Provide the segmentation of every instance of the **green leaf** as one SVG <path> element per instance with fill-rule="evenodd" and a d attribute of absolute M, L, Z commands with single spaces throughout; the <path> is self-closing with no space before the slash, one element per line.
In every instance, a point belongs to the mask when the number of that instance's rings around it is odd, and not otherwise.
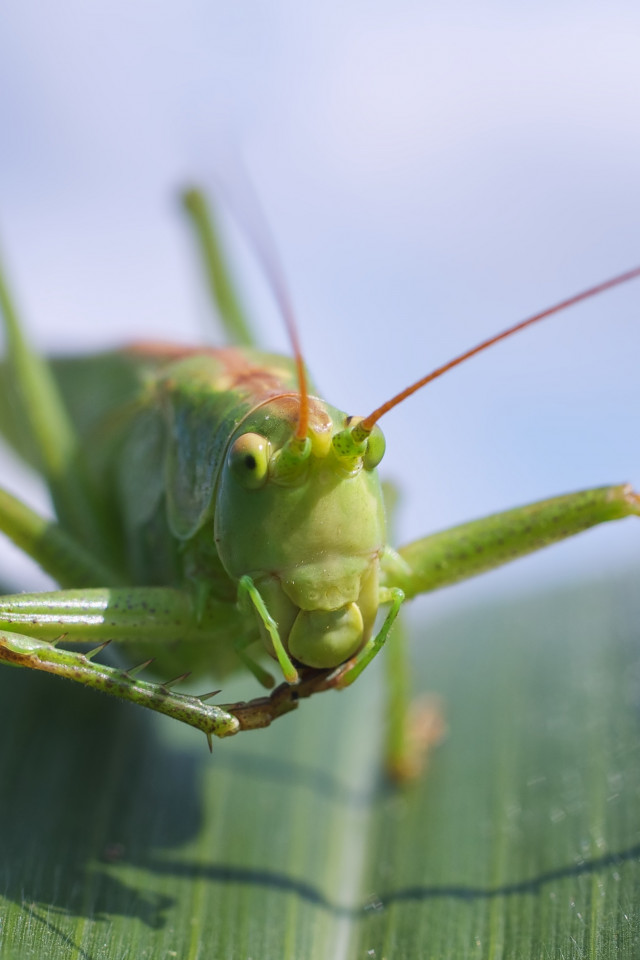
<path fill-rule="evenodd" d="M 214 744 L 212 757 L 199 733 L 53 679 L 6 667 L 0 676 L 4 736 L 0 744 L 1 905 L 0 953 L 4 959 L 190 958 L 325 960 L 447 958 L 636 958 L 640 951 L 640 598 L 633 578 L 481 608 L 413 631 L 414 683 L 445 698 L 449 735 L 433 756 L 425 779 L 399 790 L 384 783 L 379 770 L 383 695 L 381 669 L 370 668 L 350 691 L 317 697 L 267 730 Z"/>

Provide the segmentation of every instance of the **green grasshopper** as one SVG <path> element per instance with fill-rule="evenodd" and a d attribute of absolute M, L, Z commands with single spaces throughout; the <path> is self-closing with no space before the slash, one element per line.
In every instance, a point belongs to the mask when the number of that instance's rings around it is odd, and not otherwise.
<path fill-rule="evenodd" d="M 57 675 L 147 707 L 197 727 L 210 739 L 268 725 L 316 692 L 349 687 L 382 648 L 404 600 L 478 574 L 603 522 L 640 514 L 640 497 L 623 485 L 588 490 L 528 505 L 422 538 L 396 550 L 387 545 L 382 491 L 376 469 L 385 451 L 378 419 L 433 379 L 482 350 L 545 317 L 639 275 L 640 268 L 598 285 L 489 339 L 415 383 L 365 417 L 350 417 L 314 395 L 306 374 L 288 301 L 276 280 L 274 286 L 293 344 L 294 360 L 256 351 L 230 280 L 214 219 L 201 194 L 191 190 L 184 198 L 199 241 L 213 295 L 233 347 L 217 350 L 148 343 L 98 356 L 45 362 L 26 342 L 5 282 L 0 275 L 0 298 L 8 347 L 0 389 L 0 431 L 23 459 L 44 474 L 59 520 L 45 520 L 8 492 L 0 489 L 0 529 L 60 583 L 60 591 L 1 597 L 0 661 Z M 276 684 L 253 649 L 259 643 L 278 664 L 284 679 L 268 696 L 219 706 L 207 702 L 214 694 L 190 696 L 171 689 L 186 673 L 156 684 L 138 676 L 153 661 L 155 671 L 226 674 L 244 665 L 266 689 Z M 392 640 L 389 767 L 400 777 L 412 770 L 400 634 Z M 96 663 L 94 655 L 114 639 L 142 662 L 128 669 Z M 98 644 L 89 654 L 63 648 L 60 641 Z M 388 608 L 378 627 L 379 607 Z"/>

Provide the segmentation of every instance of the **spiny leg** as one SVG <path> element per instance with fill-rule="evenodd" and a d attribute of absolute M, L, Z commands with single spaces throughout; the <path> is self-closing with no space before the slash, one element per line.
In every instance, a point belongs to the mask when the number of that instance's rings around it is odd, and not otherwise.
<path fill-rule="evenodd" d="M 247 623 L 240 610 L 232 604 L 210 600 L 201 616 L 195 616 L 193 600 L 188 592 L 164 587 L 125 587 L 109 589 L 66 590 L 39 594 L 6 596 L 0 599 L 0 661 L 53 674 L 163 713 L 204 731 L 209 736 L 228 736 L 240 730 L 266 726 L 278 717 L 296 708 L 299 697 L 295 687 L 284 683 L 272 696 L 235 704 L 215 706 L 203 704 L 209 695 L 197 697 L 177 693 L 168 689 L 188 674 L 160 683 L 138 680 L 137 674 L 150 665 L 154 657 L 126 670 L 95 663 L 92 658 L 112 640 L 156 651 L 170 644 L 193 643 L 205 655 L 211 644 L 236 636 L 241 647 L 250 642 L 246 637 Z M 65 643 L 95 642 L 99 644 L 91 654 L 83 654 L 56 646 L 61 637 Z M 312 671 L 313 675 L 302 687 L 300 696 L 310 696 L 314 691 L 318 671 Z"/>
<path fill-rule="evenodd" d="M 47 672 L 82 684 L 165 714 L 204 731 L 208 736 L 227 737 L 239 731 L 265 727 L 281 716 L 296 709 L 300 700 L 333 687 L 334 672 L 305 668 L 295 684 L 283 683 L 267 697 L 215 706 L 203 703 L 213 694 L 193 696 L 176 693 L 169 688 L 187 675 L 159 684 L 137 679 L 137 674 L 151 664 L 153 657 L 127 670 L 95 663 L 92 658 L 114 638 L 122 642 L 135 643 L 140 650 L 146 642 L 151 650 L 159 645 L 182 640 L 199 641 L 201 646 L 215 642 L 214 630 L 221 627 L 221 617 L 226 614 L 227 621 L 223 624 L 225 637 L 234 635 L 233 617 L 239 635 L 246 625 L 237 608 L 227 604 L 210 602 L 203 617 L 194 617 L 192 599 L 185 591 L 157 587 L 80 590 L 3 597 L 0 603 L 0 662 Z M 55 643 L 62 633 L 65 642 L 101 641 L 95 650 L 88 655 L 60 648 Z M 4 624 L 39 636 L 5 631 Z"/>
<path fill-rule="evenodd" d="M 113 667 L 95 663 L 91 658 L 106 645 L 102 644 L 94 651 L 86 655 L 73 651 L 57 648 L 55 644 L 19 634 L 2 631 L 0 635 L 0 660 L 13 665 L 35 669 L 76 681 L 88 687 L 149 708 L 200 729 L 206 734 L 211 747 L 211 736 L 224 737 L 239 732 L 240 724 L 236 717 L 221 707 L 206 704 L 204 701 L 209 695 L 199 697 L 173 693 L 169 687 L 173 681 L 163 684 L 153 683 L 137 679 L 134 670 L 130 672 Z"/>
<path fill-rule="evenodd" d="M 192 597 L 186 592 L 169 588 L 124 587 L 107 589 L 68 590 L 40 594 L 7 596 L 0 600 L 0 661 L 51 673 L 161 712 L 203 730 L 207 735 L 228 736 L 238 731 L 263 727 L 296 708 L 300 700 L 323 691 L 350 685 L 383 646 L 402 602 L 402 591 L 394 590 L 382 598 L 393 603 L 379 634 L 348 664 L 336 670 L 302 669 L 295 683 L 283 683 L 268 697 L 212 707 L 203 705 L 204 698 L 173 693 L 168 687 L 184 676 L 160 683 L 141 682 L 135 675 L 150 664 L 150 659 L 129 670 L 96 664 L 91 657 L 112 640 L 154 650 L 175 642 L 197 642 L 202 649 L 215 640 L 216 630 L 225 637 L 238 636 L 237 646 L 244 647 L 250 641 L 242 638 L 247 625 L 239 608 L 217 601 L 210 601 L 202 616 L 195 617 Z M 89 656 L 55 646 L 61 635 L 66 643 L 96 642 L 100 645 Z"/>

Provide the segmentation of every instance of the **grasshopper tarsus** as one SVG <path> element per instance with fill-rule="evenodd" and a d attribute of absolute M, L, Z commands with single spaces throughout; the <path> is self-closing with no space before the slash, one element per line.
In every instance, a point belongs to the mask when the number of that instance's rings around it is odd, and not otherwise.
<path fill-rule="evenodd" d="M 270 695 L 246 701 L 223 705 L 222 709 L 230 713 L 238 719 L 241 730 L 257 729 L 269 726 L 277 718 L 296 709 L 300 701 L 332 687 L 332 680 L 337 671 L 331 670 L 302 669 L 298 682 L 292 684 L 286 681 L 277 686 Z"/>

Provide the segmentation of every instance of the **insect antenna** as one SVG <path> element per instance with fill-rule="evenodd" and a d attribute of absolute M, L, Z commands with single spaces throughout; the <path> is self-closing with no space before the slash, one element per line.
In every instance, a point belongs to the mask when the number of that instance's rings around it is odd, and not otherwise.
<path fill-rule="evenodd" d="M 587 289 L 548 308 L 512 326 L 459 355 L 409 386 L 387 401 L 353 427 L 352 434 L 355 441 L 362 441 L 368 436 L 379 419 L 410 396 L 429 383 L 473 356 L 533 324 L 583 301 L 636 278 L 640 277 L 640 267 L 637 267 Z"/>
<path fill-rule="evenodd" d="M 293 351 L 296 366 L 300 399 L 300 403 L 295 438 L 299 441 L 304 441 L 307 435 L 309 420 L 309 401 L 305 366 L 299 339 L 295 314 L 292 303 L 276 251 L 275 242 L 270 233 L 266 232 L 261 243 L 255 235 L 251 238 L 257 256 L 263 268 L 266 278 L 284 321 Z M 267 231 L 266 222 L 262 228 Z"/>
<path fill-rule="evenodd" d="M 243 203 L 232 202 L 227 191 L 218 190 L 237 221 L 241 225 L 244 235 L 261 267 L 268 285 L 284 322 L 292 349 L 296 368 L 300 401 L 295 439 L 300 447 L 307 436 L 309 421 L 309 398 L 305 366 L 300 343 L 295 313 L 274 238 L 248 173 L 240 163 L 240 171 L 242 182 Z"/>

